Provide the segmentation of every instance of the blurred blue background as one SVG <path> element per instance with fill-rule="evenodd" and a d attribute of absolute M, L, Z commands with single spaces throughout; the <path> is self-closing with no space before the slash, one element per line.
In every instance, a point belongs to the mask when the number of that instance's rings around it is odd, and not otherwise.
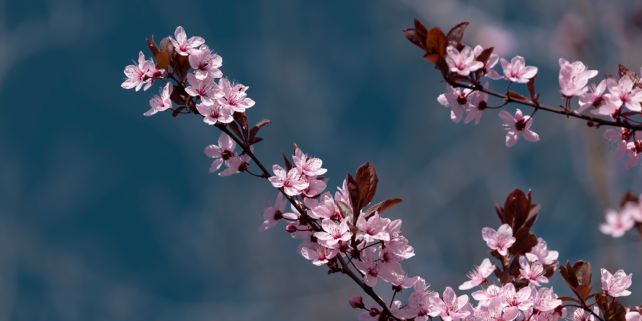
<path fill-rule="evenodd" d="M 438 1 L 434 0 L 366 1 L 158 1 L 0 0 L 0 320 L 355 320 L 358 312 L 348 307 L 348 296 L 363 292 L 345 276 L 331 275 L 295 253 L 300 240 L 292 240 L 282 227 L 258 234 L 262 212 L 277 196 L 270 184 L 244 174 L 223 178 L 207 173 L 211 160 L 203 154 L 204 147 L 217 141 L 219 132 L 196 117 L 171 117 L 167 112 L 144 118 L 149 98 L 159 90 L 158 84 L 146 92 L 121 89 L 123 70 L 141 50 L 148 56 L 145 38 L 154 34 L 158 42 L 182 25 L 190 36 L 199 35 L 223 58 L 223 74 L 250 87 L 248 95 L 258 103 L 247 112 L 252 123 L 268 117 L 273 123 L 261 129 L 264 140 L 254 150 L 267 166 L 281 161 L 280 150 L 290 152 L 294 141 L 305 151 L 324 160 L 331 192 L 363 162 L 372 161 L 381 180 L 375 202 L 398 196 L 406 201 L 385 214 L 404 220 L 402 229 L 418 255 L 403 264 L 409 274 L 423 276 L 436 292 L 463 282 L 468 271 L 487 255 L 480 228 L 499 226 L 494 209 L 513 188 L 532 189 L 534 201 L 543 206 L 533 231 L 565 260 L 588 260 L 594 265 L 594 281 L 597 287 L 600 267 L 634 273 L 633 297 L 622 300 L 629 305 L 642 295 L 640 242 L 634 235 L 615 240 L 598 233 L 605 208 L 617 206 L 618 196 L 627 190 L 642 193 L 641 166 L 628 171 L 615 157 L 615 148 L 602 138 L 603 130 L 590 129 L 581 121 L 539 112 L 531 128 L 541 135 L 538 144 L 521 140 L 512 148 L 505 147 L 502 123 L 495 111 L 485 111 L 480 124 L 454 124 L 435 98 L 446 89 L 437 73 L 400 31 L 412 27 L 412 17 L 446 30 L 461 21 L 471 21 L 464 43 L 494 45 L 502 57 L 524 54 L 527 64 L 540 67 L 537 88 L 547 105 L 560 104 L 557 79 L 559 57 L 581 60 L 602 73 L 617 73 L 617 61 L 637 71 L 642 63 L 642 7 L 633 1 Z M 570 294 L 557 274 L 551 281 L 561 294 Z M 376 289 L 388 301 L 392 291 L 381 281 Z M 491 89 L 503 91 L 506 82 L 492 82 Z"/>

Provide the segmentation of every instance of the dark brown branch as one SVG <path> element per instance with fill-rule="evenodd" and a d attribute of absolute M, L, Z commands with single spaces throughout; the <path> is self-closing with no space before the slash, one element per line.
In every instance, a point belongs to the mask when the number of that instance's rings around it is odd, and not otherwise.
<path fill-rule="evenodd" d="M 642 130 L 642 125 L 634 125 L 628 122 L 614 121 L 598 118 L 578 113 L 575 111 L 568 112 L 568 111 L 539 104 L 529 100 L 524 100 L 513 98 L 503 94 L 487 89 L 480 85 L 469 85 L 453 82 L 450 85 L 456 88 L 465 88 L 483 92 L 496 97 L 501 98 L 508 103 L 512 102 L 555 113 L 565 115 L 590 121 L 601 125 L 621 127 L 633 130 Z"/>

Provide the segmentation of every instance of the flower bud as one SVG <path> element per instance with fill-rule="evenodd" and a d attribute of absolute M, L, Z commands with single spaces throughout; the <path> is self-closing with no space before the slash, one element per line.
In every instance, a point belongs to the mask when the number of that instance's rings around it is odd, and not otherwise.
<path fill-rule="evenodd" d="M 293 233 L 297 231 L 297 227 L 293 224 L 288 224 L 286 227 L 286 231 L 290 233 Z"/>
<path fill-rule="evenodd" d="M 352 308 L 359 309 L 365 309 L 365 307 L 362 300 L 362 297 L 355 295 L 354 295 L 350 297 L 349 302 Z"/>

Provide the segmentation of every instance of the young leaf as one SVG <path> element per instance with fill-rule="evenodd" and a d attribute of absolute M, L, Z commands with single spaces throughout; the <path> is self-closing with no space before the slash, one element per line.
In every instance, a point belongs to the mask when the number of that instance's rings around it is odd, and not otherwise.
<path fill-rule="evenodd" d="M 152 40 L 146 39 L 146 41 L 150 50 L 151 54 L 155 57 L 160 51 L 156 45 L 155 40 L 153 34 L 152 36 Z"/>
<path fill-rule="evenodd" d="M 180 113 L 180 112 L 186 108 L 186 107 L 182 106 L 184 107 L 179 107 L 175 109 L 172 113 L 173 118 L 174 117 L 177 117 Z"/>
<path fill-rule="evenodd" d="M 262 127 L 266 125 L 271 123 L 271 121 L 267 119 L 265 119 L 258 122 L 255 126 L 254 125 L 250 131 L 250 136 L 249 134 L 250 139 L 254 137 L 259 131 Z"/>
<path fill-rule="evenodd" d="M 481 54 L 474 60 L 482 62 L 485 66 L 487 62 L 491 55 L 494 50 L 494 47 L 490 47 L 485 49 L 481 52 Z"/>
<path fill-rule="evenodd" d="M 514 189 L 508 196 L 505 202 L 503 210 L 503 216 L 506 224 L 508 224 L 512 227 L 514 235 L 526 220 L 530 209 L 530 201 L 522 191 L 518 189 Z"/>
<path fill-rule="evenodd" d="M 167 52 L 169 57 L 173 57 L 172 56 L 174 52 L 174 47 L 169 37 L 165 37 L 161 42 L 159 48 L 160 51 L 164 51 Z"/>
<path fill-rule="evenodd" d="M 619 69 L 618 72 L 620 78 L 625 77 L 623 76 L 628 76 L 634 84 L 639 83 L 639 77 L 635 72 L 624 66 L 620 64 L 618 64 Z"/>
<path fill-rule="evenodd" d="M 254 137 L 252 137 L 249 141 L 248 145 L 250 146 L 255 144 L 264 140 L 263 138 L 256 136 Z"/>
<path fill-rule="evenodd" d="M 230 128 L 236 135 L 239 139 L 243 140 L 243 137 L 239 128 L 237 124 L 238 123 L 232 122 L 227 125 L 230 127 Z"/>
<path fill-rule="evenodd" d="M 284 163 L 287 171 L 289 172 L 293 167 L 293 166 L 289 160 L 288 159 L 284 152 L 282 152 L 283 157 L 284 159 Z"/>
<path fill-rule="evenodd" d="M 537 78 L 537 74 L 532 78 L 530 78 L 527 84 L 527 88 L 530 94 L 531 99 L 532 101 L 537 103 L 537 102 L 539 95 L 540 94 L 535 94 L 535 79 Z"/>
<path fill-rule="evenodd" d="M 425 39 L 427 34 L 427 29 L 419 20 L 415 18 L 414 21 L 415 29 L 413 30 L 416 30 L 417 34 L 421 39 Z"/>
<path fill-rule="evenodd" d="M 452 46 L 457 47 L 460 43 L 464 33 L 465 29 L 469 24 L 469 22 L 462 22 L 451 29 L 448 33 L 446 37 L 448 46 Z"/>
<path fill-rule="evenodd" d="M 582 261 L 578 261 L 573 264 L 573 269 L 577 279 L 579 285 L 583 285 L 588 286 L 591 284 L 592 272 L 591 268 L 590 263 Z"/>
<path fill-rule="evenodd" d="M 511 247 L 511 255 L 516 256 L 523 255 L 531 250 L 533 246 L 537 245 L 537 239 L 533 233 L 528 228 L 522 227 L 513 235 L 516 239 L 515 243 Z"/>
<path fill-rule="evenodd" d="M 364 208 L 369 205 L 375 195 L 377 186 L 378 180 L 374 167 L 369 161 L 367 163 L 359 167 L 356 172 L 355 179 L 359 187 L 360 195 L 360 201 L 358 205 L 359 210 Z"/>
<path fill-rule="evenodd" d="M 374 215 L 374 213 L 378 211 L 380 214 L 398 204 L 403 202 L 403 200 L 398 198 L 394 198 L 396 199 L 390 199 L 376 204 L 371 207 L 365 212 L 364 216 L 367 220 L 370 216 Z"/>
<path fill-rule="evenodd" d="M 503 210 L 501 206 L 498 206 L 500 205 L 496 203 L 495 206 L 496 212 L 500 221 L 500 222 L 502 225 L 506 223 L 505 222 L 503 214 Z"/>
<path fill-rule="evenodd" d="M 514 99 L 526 101 L 528 101 L 530 100 L 526 97 L 522 95 L 515 92 L 508 92 L 508 97 Z"/>
<path fill-rule="evenodd" d="M 352 210 L 349 205 L 344 202 L 336 200 L 334 200 L 334 201 L 336 205 L 339 209 L 341 213 L 344 218 L 348 218 L 348 222 L 351 223 L 352 223 L 352 214 L 353 216 Z"/>
<path fill-rule="evenodd" d="M 248 137 L 248 131 L 247 116 L 242 112 L 234 112 L 233 116 L 235 120 L 239 125 L 241 129 L 243 134 L 242 138 Z"/>
<path fill-rule="evenodd" d="M 155 56 L 156 60 L 156 68 L 159 69 L 163 69 L 168 72 L 169 70 L 170 59 L 168 54 L 164 51 L 161 51 Z"/>
<path fill-rule="evenodd" d="M 191 96 L 185 92 L 184 88 L 181 86 L 174 86 L 174 89 L 171 94 L 170 97 L 171 100 L 178 105 L 185 105 L 189 100 Z"/>
<path fill-rule="evenodd" d="M 351 203 L 353 206 L 353 215 L 354 213 L 353 221 L 353 225 L 356 225 L 356 221 L 358 217 L 359 211 L 358 205 L 360 200 L 360 192 L 358 184 L 352 176 L 351 174 L 347 173 L 346 182 L 347 187 Z"/>
<path fill-rule="evenodd" d="M 424 38 L 420 38 L 416 30 L 414 29 L 404 29 L 403 32 L 407 39 L 412 43 L 421 49 L 425 51 L 426 50 L 422 39 L 426 39 Z"/>
<path fill-rule="evenodd" d="M 446 57 L 446 51 L 447 43 L 446 38 L 443 33 L 439 28 L 436 27 L 431 29 L 427 33 L 425 44 L 427 53 L 432 54 L 436 54 L 441 57 Z"/>
<path fill-rule="evenodd" d="M 580 304 L 580 302 L 576 299 L 571 297 L 565 296 L 560 296 L 562 297 L 558 297 L 558 299 L 563 301 L 564 302 L 574 302 L 578 304 Z"/>

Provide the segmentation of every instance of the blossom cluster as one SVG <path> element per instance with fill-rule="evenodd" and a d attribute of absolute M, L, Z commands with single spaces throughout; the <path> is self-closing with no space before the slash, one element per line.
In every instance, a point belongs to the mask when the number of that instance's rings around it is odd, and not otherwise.
<path fill-rule="evenodd" d="M 602 233 L 609 235 L 615 238 L 618 238 L 622 236 L 628 231 L 635 227 L 638 231 L 642 231 L 642 204 L 640 204 L 640 198 L 632 194 L 628 193 L 622 197 L 620 211 L 612 209 L 607 209 L 605 216 L 605 222 L 601 224 L 599 228 Z"/>
<path fill-rule="evenodd" d="M 460 23 L 445 36 L 438 27 L 428 30 L 415 19 L 415 28 L 404 30 L 406 37 L 427 53 L 424 57 L 435 64 L 435 68 L 440 70 L 447 83 L 446 93 L 439 95 L 437 99 L 440 104 L 451 109 L 450 116 L 455 123 L 459 123 L 463 118 L 466 124 L 474 120 L 478 125 L 484 110 L 501 108 L 512 102 L 532 106 L 534 111 L 529 115 L 525 115 L 518 108 L 514 116 L 506 111 L 500 111 L 499 115 L 508 131 L 506 135 L 506 144 L 509 148 L 516 143 L 521 135 L 530 142 L 539 142 L 539 135 L 530 130 L 535 112 L 542 109 L 590 120 L 587 125 L 598 128 L 603 125 L 619 126 L 617 130 L 608 128 L 603 136 L 618 145 L 617 158 L 621 158 L 624 154 L 628 154 L 627 170 L 636 165 L 642 155 L 642 134 L 635 130 L 641 122 L 629 118 L 642 112 L 642 84 L 638 75 L 620 64 L 618 77 L 609 75 L 597 85 L 588 83 L 598 74 L 598 70 L 589 70 L 586 65 L 579 61 L 570 62 L 562 58 L 559 59 L 559 83 L 561 96 L 566 101 L 559 109 L 543 106 L 538 102 L 539 94 L 535 94 L 535 80 L 539 68 L 532 66 L 527 66 L 522 56 L 515 56 L 509 61 L 493 53 L 494 47 L 484 48 L 478 45 L 474 49 L 461 43 L 464 30 L 469 23 Z M 489 83 L 480 81 L 485 77 L 493 80 L 508 79 L 508 85 L 505 95 L 496 93 L 493 94 L 504 99 L 504 104 L 492 108 L 488 104 Z M 530 99 L 510 90 L 512 84 L 525 84 L 530 94 Z M 582 112 L 592 107 L 590 113 L 607 119 L 584 116 Z M 492 69 L 500 61 L 503 75 Z M 571 105 L 576 97 L 578 106 L 574 111 Z"/>

